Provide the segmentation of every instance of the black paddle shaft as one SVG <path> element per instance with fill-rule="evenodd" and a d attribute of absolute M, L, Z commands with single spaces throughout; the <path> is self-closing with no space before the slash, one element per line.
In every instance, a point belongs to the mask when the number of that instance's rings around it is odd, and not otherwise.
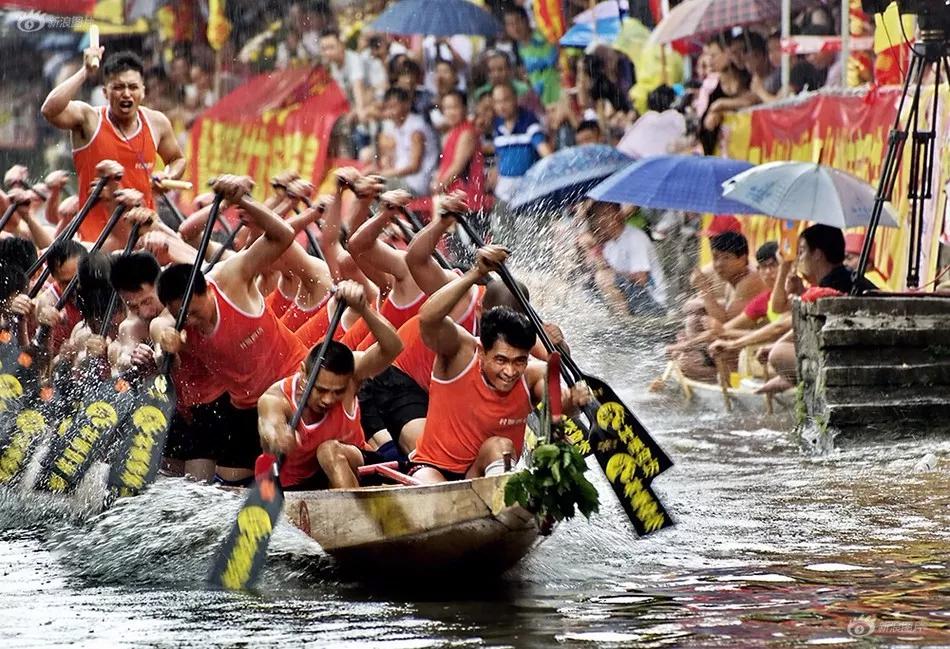
<path fill-rule="evenodd" d="M 233 247 L 235 241 L 237 236 L 244 227 L 244 223 L 239 223 L 235 229 L 229 232 L 226 239 L 208 262 L 203 271 L 205 273 L 210 272 L 221 260 L 226 250 Z"/>
<path fill-rule="evenodd" d="M 177 222 L 177 226 L 181 226 L 185 219 L 182 213 L 165 192 L 161 192 L 161 196 L 166 206 L 171 212 Z"/>
<path fill-rule="evenodd" d="M 394 221 L 405 239 L 407 244 L 413 240 L 414 234 L 398 217 Z M 451 270 L 452 266 L 438 250 L 433 250 L 432 256 L 441 267 L 446 270 Z M 399 206 L 400 212 L 410 220 L 417 233 L 421 228 L 416 226 L 417 222 L 420 226 L 421 224 L 418 219 L 411 211 L 404 207 Z"/>
<path fill-rule="evenodd" d="M 2 216 L 0 216 L 0 232 L 4 229 L 9 221 L 12 217 L 18 206 L 17 202 L 11 199 L 9 205 L 4 212 Z"/>
<path fill-rule="evenodd" d="M 177 318 L 175 327 L 178 332 L 182 331 L 188 316 L 188 312 L 193 296 L 198 274 L 201 272 L 201 261 L 204 257 L 209 246 L 213 229 L 218 218 L 223 197 L 219 192 L 215 196 L 210 213 L 197 253 L 186 287 Z M 172 361 L 172 355 L 166 353 L 160 373 L 166 375 L 170 373 Z"/>
<path fill-rule="evenodd" d="M 85 203 L 76 215 L 63 231 L 55 238 L 53 243 L 73 238 L 88 214 L 99 198 L 105 186 L 109 180 L 109 177 L 100 177 Z M 35 273 L 46 260 L 49 254 L 50 248 L 47 248 L 30 267 L 26 273 L 29 278 Z"/>
<path fill-rule="evenodd" d="M 105 337 L 108 331 L 108 328 L 118 305 L 119 298 L 117 290 L 113 288 L 103 321 L 101 325 L 100 336 Z M 122 258 L 130 255 L 138 241 L 141 223 L 134 223 L 131 228 L 129 238 L 125 248 L 122 253 Z"/>

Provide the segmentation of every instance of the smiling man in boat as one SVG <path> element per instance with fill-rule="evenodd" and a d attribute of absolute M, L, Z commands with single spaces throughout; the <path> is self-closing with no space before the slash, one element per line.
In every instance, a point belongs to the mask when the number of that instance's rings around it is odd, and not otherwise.
<path fill-rule="evenodd" d="M 449 317 L 456 305 L 476 283 L 498 267 L 508 256 L 507 250 L 499 246 L 488 246 L 478 251 L 475 265 L 467 272 L 432 295 L 419 312 L 421 338 L 437 355 L 433 369 L 425 428 L 412 459 L 415 464 L 413 475 L 422 482 L 432 483 L 498 474 L 505 470 L 505 455 L 515 461 L 522 451 L 526 422 L 535 402 L 543 397 L 546 364 L 529 356 L 536 341 L 536 333 L 527 317 L 506 307 L 497 307 L 482 315 L 478 339 Z M 567 409 L 586 404 L 590 398 L 589 390 L 581 382 L 569 390 L 564 389 L 563 400 Z"/>
<path fill-rule="evenodd" d="M 402 350 L 402 344 L 393 326 L 375 310 L 369 307 L 363 287 L 356 282 L 345 280 L 337 287 L 336 300 L 342 300 L 363 318 L 376 341 L 365 351 L 352 351 L 341 342 L 331 341 L 314 388 L 306 397 L 307 404 L 296 430 L 292 431 L 289 425 L 300 399 L 320 346 L 314 346 L 298 373 L 273 385 L 258 401 L 259 431 L 262 448 L 269 454 L 284 453 L 285 458 L 281 466 L 280 479 L 283 487 L 293 489 L 354 488 L 359 487 L 356 471 L 363 464 L 376 462 L 379 458 L 375 452 L 364 450 L 364 434 L 361 426 L 357 391 L 361 382 L 383 372 Z"/>

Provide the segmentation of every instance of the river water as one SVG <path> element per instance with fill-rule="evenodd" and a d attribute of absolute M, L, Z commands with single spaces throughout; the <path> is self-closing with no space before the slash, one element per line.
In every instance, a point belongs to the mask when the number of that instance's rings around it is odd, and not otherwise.
<path fill-rule="evenodd" d="M 653 395 L 645 388 L 662 370 L 660 342 L 634 325 L 619 326 L 585 308 L 585 324 L 579 324 L 577 304 L 558 291 L 539 290 L 534 300 L 562 323 L 584 368 L 607 379 L 637 412 L 676 464 L 652 484 L 678 525 L 646 538 L 636 539 L 601 478 L 602 513 L 563 525 L 520 565 L 499 579 L 477 583 L 420 583 L 409 574 L 401 583 L 368 587 L 346 580 L 308 539 L 287 524 L 278 528 L 257 595 L 207 591 L 202 581 L 217 542 L 229 526 L 241 501 L 235 494 L 165 478 L 143 496 L 126 500 L 93 520 L 76 520 L 35 499 L 0 494 L 0 637 L 3 647 L 263 647 L 276 646 L 421 648 L 426 647 L 807 647 L 950 646 L 950 440 L 926 439 L 847 450 L 814 449 L 791 434 L 791 416 L 729 415 L 698 405 L 685 406 L 673 389 Z M 928 452 L 938 457 L 936 470 L 915 472 L 914 465 Z"/>

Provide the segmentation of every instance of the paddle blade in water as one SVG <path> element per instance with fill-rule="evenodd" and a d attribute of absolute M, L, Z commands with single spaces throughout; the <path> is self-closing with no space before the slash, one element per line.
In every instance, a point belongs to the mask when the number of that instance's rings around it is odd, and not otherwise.
<path fill-rule="evenodd" d="M 57 493 L 69 493 L 75 489 L 95 460 L 103 458 L 112 442 L 117 428 L 129 413 L 131 402 L 126 386 L 121 382 L 111 383 L 99 383 L 80 397 L 78 408 L 74 411 L 67 426 L 60 433 L 43 462 L 43 468 L 35 484 L 35 489 Z"/>
<path fill-rule="evenodd" d="M 39 442 L 46 432 L 54 413 L 54 407 L 51 401 L 52 389 L 44 388 L 32 398 L 26 407 L 11 416 L 12 421 L 5 423 L 0 442 L 0 485 L 15 484 L 28 463 Z"/>
<path fill-rule="evenodd" d="M 284 500 L 283 491 L 276 476 L 269 473 L 259 477 L 238 514 L 225 542 L 218 552 L 207 581 L 209 585 L 230 590 L 244 590 L 252 588 L 259 577 L 266 559 L 267 549 L 273 530 L 281 513 Z"/>
<path fill-rule="evenodd" d="M 118 448 L 112 459 L 108 483 L 110 493 L 115 497 L 134 496 L 154 480 L 160 467 L 162 455 L 177 402 L 177 396 L 173 384 L 165 374 L 158 374 L 150 379 L 137 391 L 130 415 L 121 422 L 117 432 Z"/>

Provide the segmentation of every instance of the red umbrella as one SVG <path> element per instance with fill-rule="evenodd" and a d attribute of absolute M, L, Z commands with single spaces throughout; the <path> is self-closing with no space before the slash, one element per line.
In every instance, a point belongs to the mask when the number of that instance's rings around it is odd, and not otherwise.
<path fill-rule="evenodd" d="M 780 20 L 781 14 L 781 0 L 687 0 L 674 8 L 670 12 L 656 27 L 650 37 L 650 42 L 664 44 L 686 38 L 715 34 L 733 27 Z M 808 4 L 809 0 L 792 0 L 792 11 Z"/>

